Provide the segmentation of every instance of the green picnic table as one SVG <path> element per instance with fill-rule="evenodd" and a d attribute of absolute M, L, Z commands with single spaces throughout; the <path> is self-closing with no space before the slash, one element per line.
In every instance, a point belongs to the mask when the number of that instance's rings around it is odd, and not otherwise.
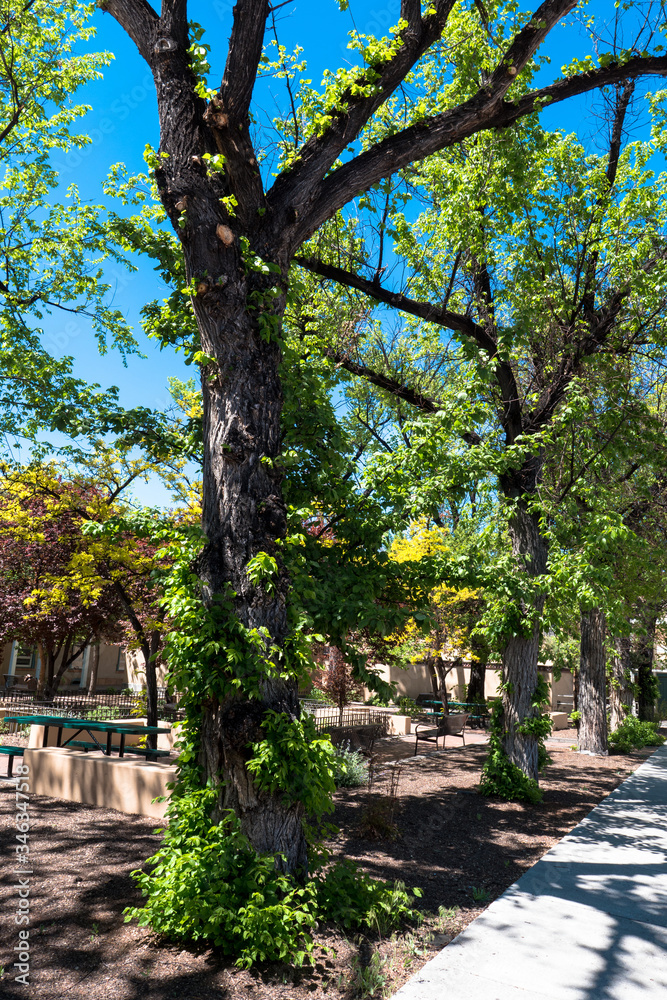
<path fill-rule="evenodd" d="M 120 735 L 118 757 L 123 757 L 125 753 L 125 736 L 130 735 L 145 736 L 171 732 L 171 728 L 145 726 L 137 724 L 81 719 L 44 715 L 31 716 L 18 715 L 5 717 L 5 722 L 14 722 L 25 725 L 31 724 L 44 726 L 43 748 L 48 746 L 48 728 L 58 728 L 56 747 L 66 747 L 71 745 L 88 749 L 97 749 L 107 756 L 112 756 L 112 735 Z M 141 753 L 149 757 L 166 756 L 168 751 L 145 750 L 128 746 L 128 752 Z M 72 729 L 76 731 L 62 743 L 63 729 Z M 106 747 L 96 739 L 95 733 L 106 734 Z M 87 733 L 91 742 L 78 741 L 76 737 L 83 732 Z"/>

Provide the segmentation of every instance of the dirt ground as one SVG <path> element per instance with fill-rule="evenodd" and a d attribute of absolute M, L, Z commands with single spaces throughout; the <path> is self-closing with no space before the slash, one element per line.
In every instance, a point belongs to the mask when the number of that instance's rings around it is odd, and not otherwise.
<path fill-rule="evenodd" d="M 275 1000 L 347 1000 L 359 996 L 387 997 L 462 929 L 650 755 L 651 750 L 599 759 L 571 752 L 576 733 L 565 730 L 549 742 L 553 762 L 543 778 L 544 802 L 535 807 L 484 799 L 475 792 L 485 751 L 481 741 L 414 758 L 409 741 L 389 740 L 383 756 L 399 763 L 393 816 L 382 810 L 377 821 L 378 801 L 387 809 L 386 786 L 380 781 L 372 793 L 364 789 L 338 790 L 334 820 L 341 831 L 330 844 L 333 855 L 353 858 L 372 875 L 421 887 L 424 922 L 386 940 L 343 935 L 323 926 L 317 939 L 332 951 L 319 950 L 315 969 L 298 970 L 274 965 L 249 971 L 238 970 L 212 948 L 192 949 L 161 943 L 150 931 L 124 924 L 122 910 L 141 901 L 130 874 L 153 852 L 159 841 L 153 820 L 43 797 L 30 799 L 30 943 L 31 965 L 29 986 L 14 982 L 13 951 L 19 928 L 13 923 L 19 899 L 14 860 L 15 834 L 14 787 L 0 782 L 0 826 L 2 866 L 0 892 L 3 932 L 0 936 L 0 996 L 7 998 L 87 1000 L 172 1000 L 243 1000 L 254 997 Z M 371 839 L 377 832 L 395 836 Z"/>

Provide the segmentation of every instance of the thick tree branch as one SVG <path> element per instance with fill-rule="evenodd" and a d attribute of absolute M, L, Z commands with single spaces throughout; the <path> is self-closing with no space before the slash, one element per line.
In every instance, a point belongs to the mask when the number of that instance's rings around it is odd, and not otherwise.
<path fill-rule="evenodd" d="M 429 322 L 460 332 L 473 339 L 493 358 L 497 352 L 497 346 L 494 340 L 481 325 L 477 324 L 468 316 L 450 311 L 435 304 L 414 300 L 403 294 L 386 289 L 377 282 L 366 279 L 357 274 L 315 258 L 310 258 L 299 255 L 294 258 L 295 262 L 309 271 L 357 290 L 380 302 Z"/>
<path fill-rule="evenodd" d="M 606 174 L 610 190 L 614 186 L 621 153 L 623 130 L 629 104 L 636 86 L 636 80 L 625 80 L 622 84 L 618 84 L 617 100 L 615 114 L 611 132 L 609 157 Z"/>
<path fill-rule="evenodd" d="M 155 37 L 159 22 L 158 15 L 146 0 L 99 0 L 98 4 L 101 9 L 113 16 L 134 42 L 145 61 L 152 67 L 154 59 Z"/>
<path fill-rule="evenodd" d="M 408 386 L 389 376 L 385 375 L 349 358 L 345 353 L 325 348 L 323 352 L 325 356 L 346 370 L 398 398 L 407 402 L 424 413 L 437 413 L 441 405 Z M 481 443 L 481 439 L 476 433 L 468 432 L 461 435 L 468 444 L 475 445 Z"/>
<path fill-rule="evenodd" d="M 162 0 L 160 28 L 165 37 L 173 39 L 180 46 L 187 46 L 188 40 L 188 29 L 187 0 Z"/>
<path fill-rule="evenodd" d="M 297 206 L 314 201 L 315 187 L 320 185 L 327 172 L 348 144 L 354 141 L 370 118 L 402 82 L 421 56 L 435 43 L 442 33 L 454 4 L 451 0 L 436 0 L 434 13 L 422 18 L 417 16 L 418 3 L 402 0 L 401 17 L 408 23 L 400 35 L 402 44 L 392 58 L 385 63 L 372 68 L 374 75 L 371 81 L 366 81 L 365 70 L 355 82 L 356 94 L 351 88 L 342 95 L 338 105 L 341 110 L 332 112 L 332 121 L 323 134 L 312 136 L 299 152 L 298 166 L 276 180 L 269 199 L 275 208 L 287 206 L 298 210 Z M 548 33 L 576 4 L 576 0 L 545 0 L 525 27 L 517 34 L 505 55 L 499 63 L 481 93 L 481 110 L 488 106 L 487 114 L 500 104 L 517 76 L 529 61 Z M 393 164 L 390 172 L 412 160 L 429 154 L 416 152 L 408 156 L 404 164 Z M 327 214 L 304 236 L 299 233 L 295 246 L 299 244 L 332 213 Z M 363 164 L 363 154 L 346 165 Z M 339 207 L 370 184 L 348 195 Z M 310 220 L 305 217 L 300 225 L 308 226 Z M 285 222 L 281 219 L 279 225 L 281 230 Z"/>
<path fill-rule="evenodd" d="M 239 217 L 247 224 L 257 220 L 257 212 L 263 205 L 264 189 L 250 133 L 249 111 L 261 56 L 266 25 L 271 10 L 268 0 L 238 0 L 234 10 L 234 18 L 226 65 L 219 91 L 209 105 L 204 117 L 213 134 L 219 151 L 225 156 L 227 180 L 239 206 Z"/>
<path fill-rule="evenodd" d="M 352 199 L 379 181 L 415 161 L 452 146 L 483 130 L 507 128 L 547 104 L 554 104 L 605 86 L 646 75 L 667 76 L 667 56 L 634 57 L 625 63 L 615 64 L 562 80 L 530 93 L 514 102 L 505 101 L 486 86 L 473 97 L 456 108 L 409 127 L 385 139 L 329 174 L 323 181 L 311 185 L 310 197 L 303 199 L 309 203 L 291 237 L 295 248 L 311 236 L 319 226 Z M 277 181 L 268 197 L 271 203 L 280 191 Z"/>
<path fill-rule="evenodd" d="M 347 371 L 359 377 L 396 397 L 404 400 L 423 412 L 428 413 L 437 413 L 440 407 L 438 403 L 426 397 L 395 379 L 376 371 L 363 364 L 353 361 L 346 353 L 325 348 L 322 353 L 328 358 Z"/>
<path fill-rule="evenodd" d="M 234 10 L 234 16 L 226 66 L 217 98 L 220 124 L 235 126 L 246 122 L 254 89 L 259 62 L 261 57 L 266 23 L 270 13 L 270 6 L 267 0 L 237 0 Z M 228 123 L 223 121 L 225 115 L 228 119 Z"/>
<path fill-rule="evenodd" d="M 294 223 L 295 219 L 290 218 L 290 210 L 298 212 L 299 206 L 311 200 L 314 186 L 319 185 L 338 157 L 347 146 L 354 141 L 375 112 L 392 94 L 421 57 L 440 37 L 456 0 L 434 0 L 432 7 L 434 12 L 422 18 L 420 12 L 421 4 L 415 0 L 401 0 L 401 19 L 408 23 L 399 36 L 401 43 L 394 55 L 385 62 L 361 69 L 353 84 L 339 96 L 336 108 L 330 111 L 330 122 L 323 133 L 312 135 L 299 151 L 295 165 L 291 170 L 280 175 L 273 186 L 270 199 L 276 213 L 275 222 L 278 234 L 282 229 L 285 221 Z M 560 0 L 564 4 L 573 0 Z"/>
<path fill-rule="evenodd" d="M 424 320 L 461 333 L 475 341 L 486 353 L 490 359 L 496 359 L 495 374 L 502 398 L 503 408 L 501 418 L 509 443 L 513 443 L 522 430 L 518 388 L 513 370 L 508 360 L 499 359 L 496 340 L 487 329 L 467 316 L 452 312 L 438 305 L 416 301 L 400 293 L 396 293 L 383 288 L 379 283 L 319 260 L 297 256 L 293 260 L 309 271 L 356 289 L 380 302 Z"/>

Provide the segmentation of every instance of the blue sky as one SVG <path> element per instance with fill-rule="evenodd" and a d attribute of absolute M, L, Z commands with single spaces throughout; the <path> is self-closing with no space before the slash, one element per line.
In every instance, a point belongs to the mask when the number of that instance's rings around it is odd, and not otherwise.
<path fill-rule="evenodd" d="M 81 126 L 93 139 L 88 147 L 54 158 L 64 186 L 76 182 L 84 198 L 97 202 L 103 200 L 101 184 L 111 165 L 122 160 L 132 170 L 143 170 L 143 147 L 158 144 L 157 111 L 151 75 L 130 41 L 111 16 L 96 12 L 97 37 L 90 48 L 110 50 L 116 56 L 101 80 L 80 91 L 80 99 L 93 107 Z M 136 328 L 146 359 L 130 358 L 127 368 L 113 351 L 101 358 L 85 318 L 55 316 L 47 323 L 45 345 L 53 354 L 74 356 L 76 374 L 103 385 L 118 384 L 123 404 L 162 407 L 168 402 L 167 379 L 171 374 L 184 378 L 195 374 L 172 351 L 161 352 L 142 335 L 138 326 L 139 312 L 147 300 L 164 295 L 164 289 L 150 265 L 138 261 L 139 270 L 131 275 L 115 264 L 107 270 L 114 289 L 114 303 Z M 297 43 L 303 46 L 314 85 L 319 83 L 324 67 L 335 68 L 350 61 L 346 32 L 354 25 L 360 32 L 381 35 L 398 20 L 399 0 L 351 0 L 349 13 L 340 13 L 336 0 L 320 0 L 316 3 L 299 0 L 280 9 L 280 41 L 290 49 Z M 212 85 L 223 69 L 231 21 L 232 0 L 197 1 L 189 4 L 189 17 L 206 27 L 205 40 L 212 46 Z M 562 63 L 589 51 L 589 43 L 573 19 L 565 26 L 556 29 L 543 50 L 552 56 L 552 66 L 543 70 L 544 83 L 559 75 Z M 589 133 L 587 113 L 590 97 L 549 110 L 548 125 Z M 164 496 L 153 487 L 140 491 L 143 503 L 164 502 Z M 276 96 L 268 82 L 261 83 L 261 100 L 269 111 Z M 588 5 L 588 11 L 609 12 L 613 5 L 599 1 Z"/>

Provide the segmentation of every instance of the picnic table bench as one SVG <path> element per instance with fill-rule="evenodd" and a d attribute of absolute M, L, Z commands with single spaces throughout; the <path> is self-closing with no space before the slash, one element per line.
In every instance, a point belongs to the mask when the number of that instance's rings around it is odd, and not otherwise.
<path fill-rule="evenodd" d="M 15 757 L 22 757 L 24 753 L 24 747 L 8 746 L 1 745 L 0 748 L 0 754 L 8 756 L 8 778 L 13 778 L 13 764 Z"/>
<path fill-rule="evenodd" d="M 144 755 L 149 759 L 156 759 L 159 757 L 170 756 L 170 751 L 166 750 L 154 750 L 125 744 L 124 753 L 119 756 L 130 754 Z M 67 741 L 66 745 L 86 751 L 99 749 L 99 743 L 72 739 Z"/>
<path fill-rule="evenodd" d="M 465 746 L 465 726 L 470 713 L 457 713 L 433 717 L 436 726 L 429 720 L 417 723 L 414 730 L 416 738 L 414 755 L 416 755 L 419 741 L 435 741 L 437 750 L 439 737 L 443 736 L 443 750 L 445 746 L 445 739 L 447 735 L 461 737 Z"/>
<path fill-rule="evenodd" d="M 118 756 L 123 757 L 126 751 L 125 740 L 126 735 L 143 736 L 171 732 L 171 728 L 147 726 L 122 722 L 90 720 L 46 715 L 36 715 L 32 716 L 5 716 L 5 722 L 15 722 L 25 725 L 38 725 L 44 727 L 43 747 L 48 747 L 48 728 L 58 728 L 56 746 L 64 748 L 71 745 L 78 735 L 83 732 L 87 733 L 91 741 L 89 748 L 97 749 L 107 756 L 111 756 L 113 750 L 118 749 Z M 62 741 L 63 729 L 75 730 L 67 740 Z M 95 736 L 95 732 L 106 736 L 106 744 L 100 743 Z M 113 735 L 119 735 L 119 747 L 112 745 Z"/>
<path fill-rule="evenodd" d="M 465 703 L 464 702 L 450 701 L 450 707 L 454 707 L 459 711 L 467 711 L 470 716 L 470 728 L 486 728 L 490 717 L 489 709 L 485 702 Z"/>

